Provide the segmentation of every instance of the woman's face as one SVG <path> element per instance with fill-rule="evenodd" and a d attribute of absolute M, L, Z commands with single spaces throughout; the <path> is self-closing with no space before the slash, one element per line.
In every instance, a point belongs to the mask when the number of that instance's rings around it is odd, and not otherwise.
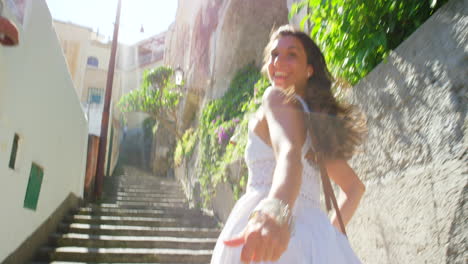
<path fill-rule="evenodd" d="M 308 77 L 313 74 L 313 70 L 312 66 L 307 64 L 307 57 L 303 45 L 300 40 L 293 36 L 282 36 L 273 42 L 273 43 L 268 64 L 268 74 L 271 82 L 274 86 L 286 89 L 290 88 L 294 88 L 296 91 L 303 88 L 307 82 Z"/>

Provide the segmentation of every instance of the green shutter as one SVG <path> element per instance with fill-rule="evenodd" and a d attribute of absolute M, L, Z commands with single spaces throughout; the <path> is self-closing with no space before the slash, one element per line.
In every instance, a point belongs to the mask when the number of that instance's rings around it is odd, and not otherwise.
<path fill-rule="evenodd" d="M 24 202 L 24 208 L 28 208 L 34 210 L 36 210 L 40 191 L 43 178 L 43 169 L 34 163 L 33 163 L 31 167 L 31 170 L 27 188 L 25 197 Z"/>

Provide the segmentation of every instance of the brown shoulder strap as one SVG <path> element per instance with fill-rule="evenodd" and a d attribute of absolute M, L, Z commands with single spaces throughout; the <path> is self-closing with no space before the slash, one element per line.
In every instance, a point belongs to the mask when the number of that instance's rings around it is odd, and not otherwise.
<path fill-rule="evenodd" d="M 336 199 L 327 171 L 325 167 L 324 159 L 320 152 L 315 151 L 315 162 L 319 165 L 322 182 L 323 189 L 324 191 L 324 195 L 327 211 L 331 211 L 330 199 L 335 209 L 338 221 L 342 232 L 347 236 L 344 224 Z M 298 95 L 294 94 L 296 98 L 300 101 L 306 113 L 311 113 L 305 101 Z M 318 142 L 315 134 L 311 133 L 312 144 L 315 150 L 317 150 Z"/>
<path fill-rule="evenodd" d="M 336 214 L 341 230 L 345 236 L 347 236 L 344 224 L 337 202 L 327 171 L 325 165 L 324 159 L 322 153 L 315 151 L 315 159 L 320 168 L 320 171 L 324 193 L 324 195 L 327 211 L 331 210 L 330 199 L 333 204 Z M 317 145 L 318 147 L 317 140 L 315 134 L 311 133 L 312 144 L 313 144 L 315 150 Z"/>

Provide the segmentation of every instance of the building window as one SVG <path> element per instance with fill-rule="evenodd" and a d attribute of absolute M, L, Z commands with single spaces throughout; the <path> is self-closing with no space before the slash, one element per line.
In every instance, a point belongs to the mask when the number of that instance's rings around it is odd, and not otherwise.
<path fill-rule="evenodd" d="M 88 93 L 88 104 L 102 104 L 103 102 L 104 93 L 104 89 L 96 88 L 89 88 Z"/>
<path fill-rule="evenodd" d="M 98 67 L 99 63 L 98 59 L 96 57 L 92 56 L 90 57 L 88 57 L 87 61 L 87 65 L 91 66 Z"/>
<path fill-rule="evenodd" d="M 9 164 L 9 168 L 14 169 L 15 169 L 16 158 L 17 156 L 18 146 L 19 138 L 18 134 L 15 134 L 14 137 L 11 152 Z"/>
<path fill-rule="evenodd" d="M 24 202 L 24 208 L 33 209 L 31 210 L 36 210 L 38 202 L 40 192 L 43 178 L 43 169 L 33 162 L 32 164 L 29 178 L 25 197 Z"/>

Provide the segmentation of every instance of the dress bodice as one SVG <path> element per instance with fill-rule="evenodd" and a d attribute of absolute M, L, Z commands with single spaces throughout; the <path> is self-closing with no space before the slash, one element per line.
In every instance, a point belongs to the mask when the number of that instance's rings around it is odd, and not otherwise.
<path fill-rule="evenodd" d="M 249 173 L 249 177 L 247 187 L 247 191 L 259 191 L 268 192 L 271 187 L 273 179 L 273 175 L 276 164 L 276 160 L 274 154 L 273 149 L 262 140 L 252 129 L 252 121 L 250 119 L 248 131 L 248 140 L 245 153 L 245 158 Z M 297 197 L 296 206 L 301 205 L 319 207 L 320 203 L 320 193 L 319 170 L 315 165 L 311 165 L 306 159 L 305 157 L 307 153 L 311 148 L 311 141 L 308 133 L 302 151 L 302 161 L 303 165 L 302 180 L 299 196 Z M 297 99 L 301 102 L 305 112 L 309 113 L 308 107 L 301 97 L 295 95 Z"/>

